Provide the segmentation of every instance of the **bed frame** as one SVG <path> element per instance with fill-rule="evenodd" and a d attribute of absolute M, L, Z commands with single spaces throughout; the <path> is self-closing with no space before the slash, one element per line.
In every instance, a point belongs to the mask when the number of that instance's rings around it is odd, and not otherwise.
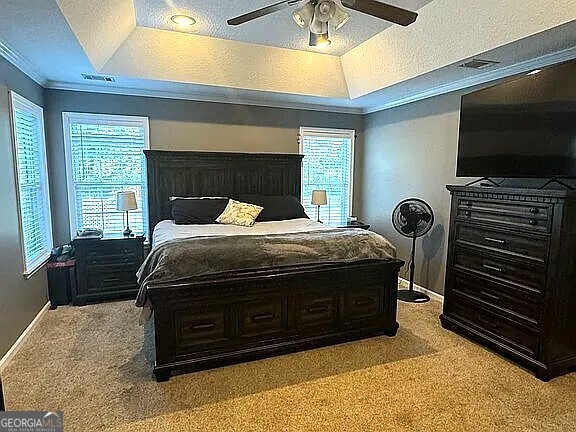
<path fill-rule="evenodd" d="M 269 356 L 384 334 L 393 337 L 399 328 L 396 319 L 396 299 L 398 272 L 403 262 L 395 259 L 365 261 L 347 264 L 323 264 L 280 270 L 266 269 L 236 273 L 232 276 L 195 283 L 150 286 L 147 294 L 154 311 L 155 357 L 154 373 L 157 381 L 167 381 L 172 373 L 199 370 Z M 170 219 L 169 196 L 218 196 L 237 197 L 241 194 L 292 195 L 301 198 L 301 155 L 149 151 L 146 153 L 147 161 L 149 214 L 150 230 L 161 220 Z"/>

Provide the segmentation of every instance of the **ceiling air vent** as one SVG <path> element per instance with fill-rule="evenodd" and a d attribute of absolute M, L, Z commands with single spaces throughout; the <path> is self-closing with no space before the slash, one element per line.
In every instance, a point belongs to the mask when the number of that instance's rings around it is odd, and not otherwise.
<path fill-rule="evenodd" d="M 88 80 L 98 81 L 107 82 L 115 82 L 115 78 L 110 76 L 99 75 L 91 74 L 82 74 L 83 79 Z"/>
<path fill-rule="evenodd" d="M 460 65 L 460 67 L 480 70 L 488 68 L 500 63 L 501 62 L 488 60 L 478 59 L 473 59 L 469 61 Z"/>

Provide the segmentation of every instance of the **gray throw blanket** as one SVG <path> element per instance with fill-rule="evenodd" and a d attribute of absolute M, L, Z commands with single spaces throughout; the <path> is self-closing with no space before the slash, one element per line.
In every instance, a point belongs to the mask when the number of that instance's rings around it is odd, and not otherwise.
<path fill-rule="evenodd" d="M 199 237 L 173 240 L 154 248 L 143 263 L 137 274 L 140 287 L 136 302 L 137 306 L 144 306 L 146 302 L 146 290 L 150 285 L 184 283 L 200 281 L 208 276 L 212 278 L 232 272 L 256 269 L 284 268 L 299 265 L 350 262 L 374 259 L 390 259 L 396 256 L 395 248 L 388 241 L 378 234 L 360 229 L 335 229 L 296 233 L 265 235 L 251 235 Z"/>

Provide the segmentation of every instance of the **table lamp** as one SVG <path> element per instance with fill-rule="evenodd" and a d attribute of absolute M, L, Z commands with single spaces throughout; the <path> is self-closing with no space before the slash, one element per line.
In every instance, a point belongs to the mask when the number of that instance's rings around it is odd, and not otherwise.
<path fill-rule="evenodd" d="M 129 227 L 129 210 L 135 210 L 138 208 L 136 200 L 135 192 L 130 191 L 117 192 L 117 210 L 126 212 L 126 228 L 123 232 L 124 237 L 130 237 L 132 231 Z"/>
<path fill-rule="evenodd" d="M 327 195 L 326 190 L 314 190 L 313 189 L 312 194 L 311 204 L 317 206 L 317 221 L 321 223 L 319 216 L 320 210 L 320 206 L 326 205 L 327 203 Z"/>

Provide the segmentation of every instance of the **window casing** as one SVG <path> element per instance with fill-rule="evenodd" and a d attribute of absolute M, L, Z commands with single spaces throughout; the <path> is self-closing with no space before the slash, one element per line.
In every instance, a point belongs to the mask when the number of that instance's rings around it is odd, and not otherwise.
<path fill-rule="evenodd" d="M 24 275 L 29 276 L 41 267 L 49 258 L 53 244 L 46 151 L 43 109 L 15 92 L 10 92 L 11 110 L 14 151 L 14 163 L 19 215 L 20 233 L 24 266 Z"/>
<path fill-rule="evenodd" d="M 348 217 L 352 210 L 354 150 L 355 130 L 309 128 L 301 127 L 300 132 L 300 153 L 304 155 L 302 170 L 302 203 L 310 218 L 316 219 L 317 206 L 311 204 L 312 191 L 316 189 L 322 189 L 327 190 L 328 204 L 320 207 L 320 220 L 327 225 L 336 226 L 345 225 Z"/>
<path fill-rule="evenodd" d="M 148 228 L 146 162 L 143 150 L 149 149 L 149 133 L 148 118 L 144 117 L 75 113 L 63 113 L 64 137 L 65 144 L 71 236 L 85 228 L 97 228 L 103 230 L 104 234 L 121 234 L 125 228 L 125 213 L 116 210 L 116 192 L 131 190 L 136 193 L 138 209 L 130 212 L 130 228 L 136 233 L 146 233 Z"/>

